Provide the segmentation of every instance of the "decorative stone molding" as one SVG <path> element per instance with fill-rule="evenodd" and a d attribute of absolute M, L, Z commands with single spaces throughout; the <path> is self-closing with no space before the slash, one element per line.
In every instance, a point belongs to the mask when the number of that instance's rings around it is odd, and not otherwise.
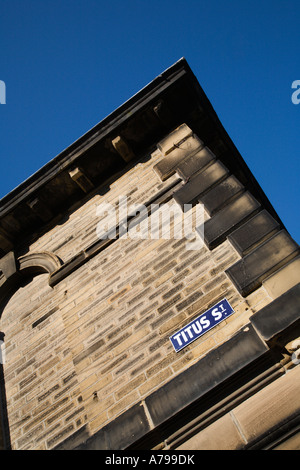
<path fill-rule="evenodd" d="M 199 201 L 200 197 L 203 195 L 215 185 L 227 177 L 229 172 L 225 166 L 219 161 L 215 161 L 203 171 L 191 176 L 187 182 L 178 190 L 174 194 L 174 198 L 177 203 L 182 207 L 186 204 L 193 204 Z"/>
<path fill-rule="evenodd" d="M 193 138 L 193 133 L 191 129 L 184 123 L 181 125 L 168 135 L 162 140 L 158 143 L 158 147 L 162 154 L 166 156 L 172 151 L 181 146 L 191 137 Z"/>
<path fill-rule="evenodd" d="M 270 296 L 274 299 L 279 297 L 300 282 L 300 256 L 298 256 L 289 263 L 264 280 L 263 285 L 266 290 Z"/>
<path fill-rule="evenodd" d="M 154 166 L 154 170 L 163 181 L 167 179 L 175 173 L 179 164 L 181 163 L 183 159 L 194 154 L 202 149 L 204 145 L 202 141 L 198 137 L 194 135 L 192 131 L 186 124 L 180 126 L 157 145 L 158 148 L 165 157 L 164 159 Z"/>
<path fill-rule="evenodd" d="M 32 253 L 19 258 L 18 260 L 19 266 L 19 270 L 21 273 L 32 274 L 37 274 L 48 273 L 50 274 L 59 268 L 62 264 L 59 258 L 55 255 L 51 253 L 47 252 L 43 252 L 41 253 Z"/>
<path fill-rule="evenodd" d="M 276 232 L 280 230 L 280 225 L 266 210 L 262 210 L 239 228 L 232 232 L 228 237 L 230 242 L 242 257 L 244 256 L 275 234 Z"/>
<path fill-rule="evenodd" d="M 210 217 L 202 227 L 195 228 L 200 234 L 204 233 L 204 242 L 211 251 L 228 239 L 242 258 L 227 269 L 226 273 L 240 293 L 245 297 L 261 286 L 262 282 L 299 255 L 299 245 L 291 238 L 278 221 L 274 219 L 264 206 L 228 169 L 194 133 L 186 124 L 182 124 L 156 145 L 165 157 L 153 168 L 163 181 L 176 172 L 184 184 L 173 193 L 174 200 L 184 209 L 185 204 L 193 204 L 202 203 Z M 294 275 L 293 286 L 299 277 Z"/>
<path fill-rule="evenodd" d="M 123 159 L 126 163 L 132 160 L 135 156 L 132 150 L 121 136 L 118 136 L 112 140 L 112 144 L 114 148 L 117 152 Z"/>
<path fill-rule="evenodd" d="M 14 252 L 10 252 L 0 259 L 0 302 L 12 295 L 18 287 L 22 279 L 29 275 L 36 275 L 45 273 L 49 273 L 49 281 L 51 273 L 57 270 L 62 264 L 59 258 L 53 254 L 48 252 L 36 253 L 31 253 L 16 259 Z"/>
<path fill-rule="evenodd" d="M 230 233 L 234 227 L 238 227 L 241 223 L 250 217 L 260 209 L 260 205 L 256 199 L 247 191 L 225 207 L 219 212 L 214 215 L 205 223 L 204 230 L 204 239 L 207 246 L 211 249 L 217 246 L 225 240 L 228 233 Z"/>
<path fill-rule="evenodd" d="M 279 341 L 281 344 L 284 336 L 287 332 L 292 331 L 293 341 L 297 338 L 296 334 L 300 325 L 299 305 L 300 293 L 300 283 L 299 283 L 269 304 L 250 317 L 250 321 L 261 338 L 268 344 L 272 344 Z"/>
<path fill-rule="evenodd" d="M 69 171 L 69 174 L 72 180 L 86 193 L 87 193 L 93 189 L 94 187 L 93 183 L 90 180 L 84 173 L 81 168 L 73 168 L 75 169 Z"/>
<path fill-rule="evenodd" d="M 247 255 L 225 271 L 242 295 L 246 296 L 262 285 L 262 281 L 288 263 L 299 254 L 299 247 L 284 229 L 282 230 Z"/>
<path fill-rule="evenodd" d="M 208 214 L 211 216 L 218 212 L 237 197 L 241 195 L 245 190 L 244 186 L 232 175 L 231 175 L 216 186 L 210 190 L 199 200 L 203 203 Z"/>

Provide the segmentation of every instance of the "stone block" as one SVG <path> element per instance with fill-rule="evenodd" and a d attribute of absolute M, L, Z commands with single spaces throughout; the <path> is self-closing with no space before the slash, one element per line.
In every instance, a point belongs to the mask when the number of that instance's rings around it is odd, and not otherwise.
<path fill-rule="evenodd" d="M 271 237 L 274 233 L 280 229 L 279 223 L 265 210 L 263 210 L 249 220 L 239 228 L 230 234 L 228 238 L 231 243 L 235 248 L 242 257 L 259 244 L 263 243 L 267 239 Z"/>
<path fill-rule="evenodd" d="M 263 281 L 263 285 L 267 291 L 270 296 L 275 299 L 283 294 L 291 288 L 300 282 L 300 257 L 297 257 L 288 264 Z"/>
<path fill-rule="evenodd" d="M 89 437 L 89 430 L 87 426 L 88 425 L 83 425 L 80 429 L 75 432 L 69 437 L 66 440 L 62 442 L 56 447 L 52 450 L 71 450 L 75 448 L 81 444 L 81 443 L 86 441 Z"/>
<path fill-rule="evenodd" d="M 282 334 L 286 330 L 300 321 L 300 314 L 299 310 L 300 300 L 300 282 L 298 284 L 250 317 L 251 322 L 262 338 L 266 341 L 270 341 Z"/>
<path fill-rule="evenodd" d="M 115 149 L 125 162 L 128 162 L 132 160 L 135 156 L 132 150 L 127 143 L 121 136 L 118 136 L 112 140 L 112 144 Z"/>
<path fill-rule="evenodd" d="M 178 165 L 184 159 L 199 151 L 204 145 L 202 141 L 196 136 L 191 136 L 184 140 L 183 140 L 174 146 L 170 152 L 158 163 L 153 167 L 155 172 L 156 172 L 162 181 L 164 181 L 175 173 Z"/>
<path fill-rule="evenodd" d="M 280 450 L 284 451 L 289 450 L 300 450 L 300 433 L 299 431 L 294 434 L 290 435 L 288 438 L 281 442 L 274 448 L 272 449 L 276 450 Z"/>
<path fill-rule="evenodd" d="M 128 410 L 97 432 L 84 443 L 75 448 L 74 450 L 123 450 L 150 431 L 150 427 L 143 406 L 139 403 Z"/>
<path fill-rule="evenodd" d="M 156 426 L 161 424 L 179 412 L 192 403 L 204 396 L 218 385 L 226 380 L 258 358 L 265 354 L 267 347 L 259 337 L 251 326 L 241 331 L 217 348 L 209 353 L 195 364 L 187 369 L 179 375 L 146 398 L 145 401 L 154 425 Z"/>
<path fill-rule="evenodd" d="M 81 168 L 73 168 L 75 169 L 69 171 L 69 174 L 72 180 L 86 193 L 90 192 L 94 187 L 94 186 L 90 180 L 84 173 Z"/>
<path fill-rule="evenodd" d="M 206 147 L 191 156 L 185 159 L 179 163 L 176 170 L 181 179 L 186 182 L 193 174 L 197 173 L 202 170 L 216 159 L 215 155 Z"/>
<path fill-rule="evenodd" d="M 190 137 L 193 136 L 193 131 L 184 123 L 178 127 L 172 132 L 159 142 L 157 146 L 161 153 L 165 156 L 169 154 L 169 153 L 180 145 L 180 143 L 184 141 Z"/>
<path fill-rule="evenodd" d="M 204 204 L 206 211 L 212 216 L 230 202 L 234 198 L 244 191 L 244 186 L 232 175 L 231 175 L 212 189 L 202 197 L 200 198 L 200 202 Z"/>
<path fill-rule="evenodd" d="M 211 165 L 203 171 L 193 176 L 189 181 L 176 191 L 174 192 L 173 196 L 176 202 L 183 208 L 185 204 L 192 204 L 199 200 L 199 198 L 216 184 L 223 179 L 228 175 L 228 170 L 221 162 L 217 161 Z"/>
<path fill-rule="evenodd" d="M 216 246 L 224 241 L 228 235 L 246 219 L 259 210 L 260 205 L 256 199 L 248 192 L 246 192 L 236 199 L 231 203 L 223 208 L 220 212 L 217 213 L 204 223 L 204 240 L 207 246 L 211 249 L 215 248 Z M 197 230 L 200 234 L 203 233 L 203 227 L 198 227 Z"/>
<path fill-rule="evenodd" d="M 257 442 L 266 435 L 270 435 L 272 430 L 275 431 L 279 426 L 287 423 L 294 417 L 298 416 L 300 411 L 300 397 L 299 393 L 300 383 L 300 379 L 299 368 L 297 367 L 267 386 L 233 410 L 233 414 L 237 423 L 248 443 L 248 444 Z"/>
<path fill-rule="evenodd" d="M 246 296 L 259 287 L 264 279 L 286 264 L 299 253 L 299 246 L 284 229 L 276 234 L 271 238 L 251 252 L 232 266 L 226 270 L 226 272 L 237 288 L 242 295 Z"/>
<path fill-rule="evenodd" d="M 228 413 L 198 433 L 176 448 L 176 450 L 219 450 L 240 450 L 245 446 L 245 442 L 234 423 L 229 413 Z"/>

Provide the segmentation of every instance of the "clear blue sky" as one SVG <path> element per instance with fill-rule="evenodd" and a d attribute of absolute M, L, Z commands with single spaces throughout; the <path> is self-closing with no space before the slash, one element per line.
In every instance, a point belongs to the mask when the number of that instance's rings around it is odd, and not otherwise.
<path fill-rule="evenodd" d="M 1 11 L 0 28 L 0 79 L 6 83 L 6 105 L 0 105 L 0 199 L 8 193 L 179 59 L 185 57 L 216 111 L 225 128 L 291 234 L 299 244 L 300 238 L 299 203 L 300 171 L 300 106 L 292 103 L 292 82 L 300 79 L 300 0 L 109 0 L 0 0 Z"/>

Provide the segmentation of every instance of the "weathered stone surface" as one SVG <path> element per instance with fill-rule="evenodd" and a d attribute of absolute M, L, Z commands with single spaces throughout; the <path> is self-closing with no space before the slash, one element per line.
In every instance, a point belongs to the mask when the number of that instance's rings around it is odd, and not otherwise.
<path fill-rule="evenodd" d="M 300 257 L 297 257 L 285 266 L 263 281 L 263 285 L 271 297 L 275 299 L 287 291 L 300 282 Z"/>
<path fill-rule="evenodd" d="M 263 210 L 249 220 L 239 228 L 229 235 L 228 239 L 237 250 L 242 257 L 259 244 L 263 243 L 267 239 L 271 237 L 274 233 L 280 229 L 279 223 L 265 210 Z"/>
<path fill-rule="evenodd" d="M 298 284 L 286 292 L 271 303 L 266 306 L 249 318 L 251 322 L 262 338 L 266 341 L 271 341 L 293 325 L 300 322 L 300 313 L 299 309 L 300 303 L 300 282 Z"/>
<path fill-rule="evenodd" d="M 151 430 L 150 429 L 149 423 L 144 410 L 140 403 L 127 411 L 96 433 L 84 443 L 75 448 L 78 450 L 121 450 L 125 449 L 134 442 Z"/>
<path fill-rule="evenodd" d="M 216 158 L 214 154 L 206 147 L 201 150 L 197 152 L 193 155 L 185 159 L 179 163 L 176 169 L 177 173 L 185 182 L 194 174 L 200 171 L 205 168 L 208 164 L 212 163 Z"/>
<path fill-rule="evenodd" d="M 44 273 L 50 273 L 58 269 L 61 265 L 60 259 L 51 253 L 46 252 L 38 253 L 31 253 L 21 257 L 16 260 L 14 252 L 10 252 L 0 260 L 0 301 L 4 300 L 7 296 L 12 295 L 12 292 L 17 289 L 28 275 Z"/>
<path fill-rule="evenodd" d="M 14 252 L 10 252 L 2 258 L 0 260 L 0 278 L 2 277 L 6 280 L 7 280 L 17 272 L 17 269 L 15 256 Z"/>
<path fill-rule="evenodd" d="M 287 438 L 278 444 L 272 449 L 277 450 L 285 451 L 290 450 L 300 450 L 300 432 L 295 431 L 295 433 L 293 433 Z"/>
<path fill-rule="evenodd" d="M 55 307 L 52 309 L 36 321 L 32 324 L 32 328 L 34 328 L 41 324 L 41 323 L 47 319 L 52 315 L 58 310 L 58 307 Z"/>
<path fill-rule="evenodd" d="M 300 384 L 300 374 L 296 368 L 287 374 L 280 376 L 276 381 L 271 383 L 223 416 L 204 428 L 188 440 L 176 448 L 176 450 L 229 450 L 252 449 L 260 449 L 275 441 L 271 448 L 287 450 L 295 450 L 299 448 L 299 434 L 296 430 L 289 435 L 293 437 L 283 443 L 279 440 L 280 445 L 275 445 L 279 435 L 278 430 L 280 426 L 287 431 L 287 437 L 295 425 L 295 429 L 299 420 L 300 401 L 298 391 Z"/>
<path fill-rule="evenodd" d="M 226 272 L 232 280 L 241 294 L 245 296 L 257 288 L 265 278 L 287 263 L 299 253 L 299 246 L 290 236 L 286 231 L 282 230 L 275 235 L 270 239 L 258 247 L 242 259 L 226 270 Z"/>
<path fill-rule="evenodd" d="M 226 414 L 218 420 L 207 427 L 181 445 L 176 448 L 177 451 L 184 450 L 186 451 L 191 450 L 241 450 L 245 446 L 245 442 L 231 418 L 230 414 Z"/>
<path fill-rule="evenodd" d="M 38 253 L 30 253 L 19 258 L 18 257 L 19 271 L 23 274 L 28 273 L 32 274 L 39 273 L 46 273 L 50 274 L 56 270 L 61 267 L 61 262 L 59 258 L 55 255 L 49 252 L 40 252 Z"/>
<path fill-rule="evenodd" d="M 240 332 L 218 348 L 207 354 L 204 358 L 177 377 L 169 382 L 151 395 L 145 400 L 155 426 L 162 423 L 196 400 L 200 398 L 222 382 L 265 353 L 267 349 L 265 345 L 259 338 L 252 328 Z"/>
<path fill-rule="evenodd" d="M 112 144 L 115 149 L 118 153 L 123 158 L 125 162 L 128 162 L 132 160 L 135 156 L 132 150 L 129 146 L 128 143 L 120 136 L 118 136 L 112 140 Z"/>
<path fill-rule="evenodd" d="M 178 165 L 184 159 L 198 151 L 204 146 L 203 142 L 196 136 L 193 135 L 175 144 L 167 155 L 158 163 L 154 166 L 154 170 L 163 181 L 170 177 L 171 175 L 175 173 Z"/>
<path fill-rule="evenodd" d="M 80 168 L 75 168 L 71 170 L 70 169 L 69 174 L 71 178 L 85 193 L 87 193 L 92 190 L 94 186 L 93 184 Z"/>
<path fill-rule="evenodd" d="M 81 445 L 82 443 L 87 441 L 90 436 L 88 428 L 85 424 L 84 426 L 77 431 L 73 433 L 70 437 L 65 440 L 56 447 L 55 446 L 54 450 L 72 450 Z"/>
<path fill-rule="evenodd" d="M 218 244 L 222 243 L 229 234 L 246 219 L 260 209 L 260 205 L 250 193 L 246 192 L 225 207 L 204 223 L 204 238 L 205 242 L 210 249 L 215 248 Z M 203 234 L 203 228 L 199 226 L 198 231 Z"/>
<path fill-rule="evenodd" d="M 231 202 L 232 199 L 237 196 L 244 191 L 244 187 L 235 177 L 231 175 L 212 189 L 210 191 L 200 198 L 200 202 L 204 204 L 206 210 L 209 214 L 211 216 L 221 209 L 226 205 Z"/>
<path fill-rule="evenodd" d="M 159 149 L 164 156 L 168 155 L 169 153 L 179 146 L 181 142 L 183 142 L 188 139 L 188 138 L 193 136 L 193 131 L 184 123 L 171 132 L 163 139 L 157 144 L 158 149 Z"/>
<path fill-rule="evenodd" d="M 223 179 L 228 175 L 228 171 L 226 167 L 220 162 L 216 161 L 202 172 L 193 176 L 189 181 L 178 190 L 174 192 L 174 198 L 178 204 L 182 207 L 186 204 L 191 204 L 197 201 L 200 197 L 203 194 L 211 188 L 215 184 Z"/>
<path fill-rule="evenodd" d="M 261 438 L 282 425 L 287 423 L 295 417 L 299 416 L 300 408 L 300 396 L 299 392 L 300 386 L 300 381 L 299 366 L 292 370 L 250 398 L 233 410 L 234 417 L 245 438 L 249 444 L 253 444 Z"/>

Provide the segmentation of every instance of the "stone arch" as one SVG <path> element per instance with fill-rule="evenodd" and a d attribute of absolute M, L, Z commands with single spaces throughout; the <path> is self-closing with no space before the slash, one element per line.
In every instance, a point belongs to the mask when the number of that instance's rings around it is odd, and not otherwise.
<path fill-rule="evenodd" d="M 49 274 L 48 283 L 51 274 L 59 268 L 63 264 L 57 256 L 52 253 L 46 252 L 32 253 L 16 258 L 14 252 L 10 252 L 0 260 L 0 305 L 3 302 L 8 300 L 11 295 L 15 292 L 26 277 L 47 273 Z"/>
<path fill-rule="evenodd" d="M 36 274 L 49 273 L 49 275 L 61 266 L 61 262 L 59 258 L 55 255 L 51 253 L 47 252 L 43 252 L 41 253 L 32 253 L 19 258 L 18 260 L 20 273 L 25 274 Z"/>

